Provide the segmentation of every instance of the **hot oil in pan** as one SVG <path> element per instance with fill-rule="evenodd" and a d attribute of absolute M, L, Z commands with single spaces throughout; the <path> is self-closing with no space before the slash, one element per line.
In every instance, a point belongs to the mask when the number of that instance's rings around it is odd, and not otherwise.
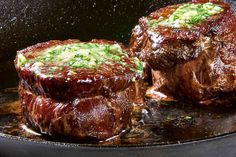
<path fill-rule="evenodd" d="M 75 143 L 105 145 L 139 145 L 146 144 L 144 145 L 176 143 L 206 138 L 229 133 L 236 131 L 236 107 L 223 107 L 215 106 L 211 107 L 195 106 L 188 104 L 168 102 L 157 102 L 147 99 L 146 101 L 150 108 L 142 110 L 142 113 L 135 113 L 133 119 L 134 126 L 131 130 L 121 133 L 119 136 L 113 137 L 105 141 L 95 141 L 94 139 L 82 140 L 77 140 L 73 138 L 55 138 L 39 134 L 34 132 L 25 126 L 21 114 L 21 109 L 18 97 L 17 88 L 9 88 L 0 91 L 0 132 L 2 133 L 33 139 L 39 141 L 55 141 Z M 141 117 L 141 121 L 137 121 Z"/>

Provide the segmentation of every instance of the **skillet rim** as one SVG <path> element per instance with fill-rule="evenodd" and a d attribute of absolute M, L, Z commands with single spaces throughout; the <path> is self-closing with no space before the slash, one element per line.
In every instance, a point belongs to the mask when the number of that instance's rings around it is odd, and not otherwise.
<path fill-rule="evenodd" d="M 68 143 L 64 142 L 48 141 L 39 141 L 32 139 L 19 136 L 16 136 L 3 133 L 0 133 L 0 141 L 2 137 L 3 138 L 8 140 L 12 140 L 20 142 L 25 142 L 29 144 L 37 144 L 45 146 L 61 147 L 70 148 L 77 148 L 96 149 L 107 149 L 111 150 L 116 149 L 125 149 L 130 148 L 134 149 L 143 148 L 165 148 L 182 146 L 191 145 L 201 144 L 203 143 L 216 141 L 228 138 L 232 138 L 234 135 L 236 138 L 236 132 L 230 132 L 232 133 L 227 133 L 219 135 L 206 138 L 203 138 L 192 140 L 180 142 L 170 143 L 169 144 L 165 142 L 165 143 L 144 144 L 134 145 L 136 144 L 126 145 L 106 145 L 88 144 Z"/>

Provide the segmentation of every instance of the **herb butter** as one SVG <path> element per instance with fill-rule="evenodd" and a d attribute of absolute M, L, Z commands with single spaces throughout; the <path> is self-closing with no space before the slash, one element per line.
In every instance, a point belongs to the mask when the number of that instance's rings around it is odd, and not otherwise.
<path fill-rule="evenodd" d="M 184 4 L 177 8 L 170 16 L 165 19 L 166 18 L 161 17 L 158 19 L 148 19 L 148 27 L 152 29 L 156 29 L 154 28 L 158 26 L 163 26 L 175 28 L 190 28 L 194 25 L 198 24 L 202 22 L 207 18 L 219 13 L 221 13 L 224 9 L 213 3 L 209 2 L 207 3 L 200 4 L 188 3 Z"/>
<path fill-rule="evenodd" d="M 52 72 L 56 70 L 60 67 L 67 66 L 73 68 L 85 68 L 89 69 L 98 68 L 100 64 L 105 63 L 113 66 L 113 64 L 119 64 L 125 67 L 130 67 L 123 59 L 128 57 L 132 63 L 136 65 L 135 69 L 132 70 L 141 75 L 143 71 L 143 63 L 136 58 L 129 58 L 125 51 L 123 51 L 119 44 L 115 44 L 111 45 L 109 44 L 87 43 L 74 43 L 70 44 L 54 46 L 45 50 L 39 52 L 35 52 L 35 58 L 27 59 L 22 53 L 18 54 L 17 66 L 29 66 L 33 67 L 35 72 L 35 69 L 41 69 L 41 67 L 46 66 L 50 64 L 49 68 L 49 72 Z"/>

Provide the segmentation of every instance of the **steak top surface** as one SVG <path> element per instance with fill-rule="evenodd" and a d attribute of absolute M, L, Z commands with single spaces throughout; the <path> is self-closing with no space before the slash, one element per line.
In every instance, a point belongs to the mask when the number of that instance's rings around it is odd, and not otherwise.
<path fill-rule="evenodd" d="M 77 97 L 89 97 L 102 94 L 103 95 L 118 91 L 123 90 L 130 86 L 130 84 L 142 75 L 142 63 L 136 58 L 130 58 L 128 55 L 129 52 L 124 48 L 124 46 L 116 42 L 101 40 L 93 40 L 90 42 L 82 42 L 75 40 L 57 41 L 57 40 L 38 44 L 17 52 L 17 56 L 15 62 L 16 69 L 18 72 L 20 79 L 20 83 L 24 88 L 29 90 L 36 94 L 42 95 L 56 99 L 68 100 Z"/>

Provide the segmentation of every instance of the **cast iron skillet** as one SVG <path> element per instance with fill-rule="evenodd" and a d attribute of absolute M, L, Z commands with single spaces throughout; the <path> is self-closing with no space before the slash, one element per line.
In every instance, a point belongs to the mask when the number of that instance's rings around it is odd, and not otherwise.
<path fill-rule="evenodd" d="M 102 38 L 112 40 L 116 40 L 128 44 L 131 30 L 136 25 L 138 20 L 141 16 L 146 15 L 158 8 L 172 4 L 185 2 L 188 0 L 118 0 L 104 0 L 100 1 L 92 0 L 87 1 L 79 0 L 60 0 L 56 1 L 50 0 L 23 0 L 19 1 L 11 0 L 1 0 L 0 3 L 0 89 L 0 156 L 58 156 L 56 157 L 65 156 L 111 156 L 115 157 L 128 156 L 132 156 L 136 157 L 141 156 L 182 156 L 204 156 L 209 157 L 236 156 L 236 132 L 236 111 L 235 107 L 229 108 L 201 108 L 201 109 L 178 104 L 178 106 L 158 108 L 149 111 L 154 114 L 151 121 L 149 116 L 143 117 L 146 121 L 151 123 L 161 117 L 169 118 L 168 112 L 180 114 L 188 113 L 195 118 L 194 121 L 190 121 L 188 126 L 182 127 L 182 123 L 181 119 L 174 119 L 174 123 L 170 122 L 160 125 L 164 128 L 152 128 L 153 132 L 164 131 L 159 134 L 164 134 L 165 139 L 159 140 L 164 142 L 144 142 L 140 144 L 133 144 L 105 146 L 94 144 L 81 144 L 35 140 L 29 138 L 25 138 L 13 133 L 9 134 L 4 133 L 5 124 L 8 120 L 4 114 L 1 106 L 7 103 L 13 102 L 17 99 L 16 92 L 10 87 L 16 87 L 18 80 L 16 72 L 13 65 L 13 60 L 16 54 L 15 51 L 37 43 L 54 39 L 61 39 L 76 38 L 87 41 L 93 38 Z M 234 0 L 227 0 L 234 8 L 236 5 Z M 192 119 L 188 115 L 186 119 Z"/>

